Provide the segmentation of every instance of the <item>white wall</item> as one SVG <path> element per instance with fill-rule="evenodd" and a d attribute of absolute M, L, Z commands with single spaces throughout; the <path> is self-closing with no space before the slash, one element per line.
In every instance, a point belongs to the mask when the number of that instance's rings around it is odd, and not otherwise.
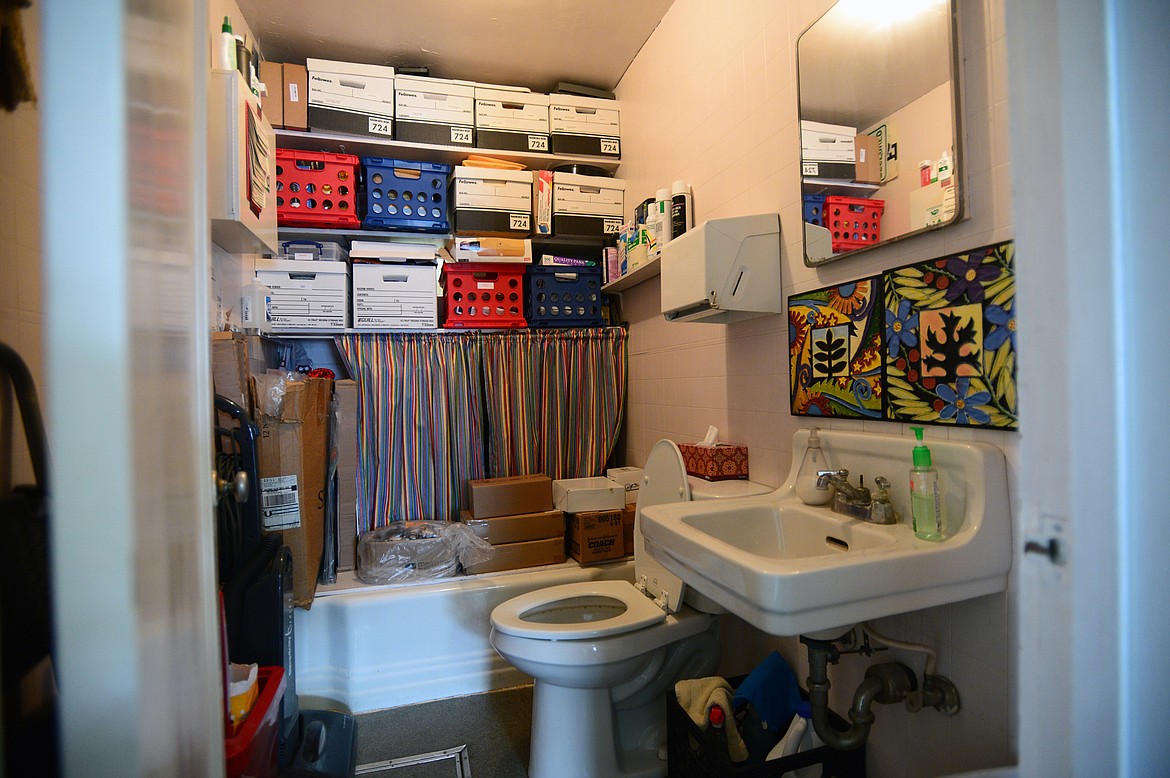
<path fill-rule="evenodd" d="M 879 273 L 883 270 L 1013 237 L 1007 132 L 1007 80 L 1002 0 L 960 3 L 966 135 L 962 174 L 968 184 L 970 219 L 962 224 L 812 270 L 802 263 L 795 55 L 797 37 L 831 3 L 765 0 L 710 3 L 703 0 L 677 0 L 616 88 L 622 102 L 624 159 L 619 174 L 628 181 L 627 196 L 631 206 L 679 177 L 693 185 L 696 220 L 771 211 L 781 213 L 783 296 Z M 789 414 L 786 317 L 782 314 L 729 326 L 667 323 L 659 315 L 659 282 L 654 278 L 624 293 L 623 307 L 630 324 L 630 425 L 625 454 L 629 465 L 643 462 L 655 440 L 665 437 L 680 441 L 700 439 L 709 424 L 719 426 L 723 439 L 749 445 L 752 479 L 778 486 L 791 464 L 791 434 L 809 421 Z M 952 718 L 930 711 L 910 715 L 898 706 L 881 706 L 868 753 L 872 776 L 937 775 L 1016 762 L 1014 636 L 1015 580 L 1006 594 L 881 620 L 876 625 L 892 637 L 928 642 L 940 651 L 939 671 L 958 684 L 964 709 Z M 804 678 L 804 653 L 793 639 L 771 639 L 729 618 L 725 672 L 744 672 L 776 645 Z M 831 671 L 834 707 L 844 710 L 867 664 L 896 657 L 921 672 L 921 656 L 892 652 L 869 659 L 847 657 Z M 930 435 L 987 441 L 1002 447 L 1008 457 L 1014 521 L 1018 521 L 1018 433 L 932 427 Z M 909 433 L 902 424 L 834 420 L 823 427 Z"/>

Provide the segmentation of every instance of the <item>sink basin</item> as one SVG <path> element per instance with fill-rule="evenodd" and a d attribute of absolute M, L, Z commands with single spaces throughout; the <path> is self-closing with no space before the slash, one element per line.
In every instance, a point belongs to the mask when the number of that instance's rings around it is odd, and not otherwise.
<path fill-rule="evenodd" d="M 903 518 L 895 525 L 875 525 L 834 513 L 827 507 L 805 506 L 795 495 L 795 477 L 808 437 L 803 429 L 794 436 L 793 472 L 776 492 L 760 496 L 653 506 L 642 511 L 641 529 L 648 551 L 687 584 L 760 629 L 773 635 L 790 636 L 848 627 L 857 622 L 1004 591 L 1011 562 L 1011 527 L 1004 456 L 998 448 L 984 443 L 927 439 L 940 473 L 947 514 L 959 519 L 956 534 L 941 543 L 915 538 L 909 521 L 907 473 L 913 437 L 822 431 L 820 441 L 836 467 L 849 468 L 854 484 L 861 473 L 869 484 L 879 474 L 892 481 L 892 499 Z"/>

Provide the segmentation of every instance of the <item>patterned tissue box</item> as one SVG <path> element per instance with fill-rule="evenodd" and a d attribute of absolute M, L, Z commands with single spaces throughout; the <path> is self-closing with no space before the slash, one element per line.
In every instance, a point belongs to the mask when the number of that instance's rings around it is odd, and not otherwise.
<path fill-rule="evenodd" d="M 710 481 L 740 479 L 749 479 L 748 457 L 748 449 L 746 445 L 720 444 L 713 446 L 705 446 L 694 444 L 678 444 L 683 457 L 687 473 Z"/>

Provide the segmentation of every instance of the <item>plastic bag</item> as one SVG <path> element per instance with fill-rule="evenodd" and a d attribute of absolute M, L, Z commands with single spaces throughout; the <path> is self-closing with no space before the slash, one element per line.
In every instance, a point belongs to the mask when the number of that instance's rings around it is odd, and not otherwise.
<path fill-rule="evenodd" d="M 357 555 L 358 576 L 363 582 L 377 584 L 440 579 L 457 575 L 460 566 L 485 562 L 494 555 L 493 547 L 474 533 L 467 525 L 460 522 L 424 521 L 405 521 L 363 534 L 358 542 Z"/>

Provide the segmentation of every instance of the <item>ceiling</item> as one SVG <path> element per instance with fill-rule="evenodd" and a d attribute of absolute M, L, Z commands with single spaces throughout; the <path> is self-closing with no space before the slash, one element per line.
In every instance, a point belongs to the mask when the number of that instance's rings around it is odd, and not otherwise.
<path fill-rule="evenodd" d="M 429 67 L 431 76 L 527 87 L 547 93 L 564 81 L 612 91 L 674 0 L 467 0 L 351 0 L 342 4 L 317 0 L 238 0 L 239 8 L 261 44 L 264 58 L 276 61 L 302 61 L 309 57 L 388 65 Z"/>

